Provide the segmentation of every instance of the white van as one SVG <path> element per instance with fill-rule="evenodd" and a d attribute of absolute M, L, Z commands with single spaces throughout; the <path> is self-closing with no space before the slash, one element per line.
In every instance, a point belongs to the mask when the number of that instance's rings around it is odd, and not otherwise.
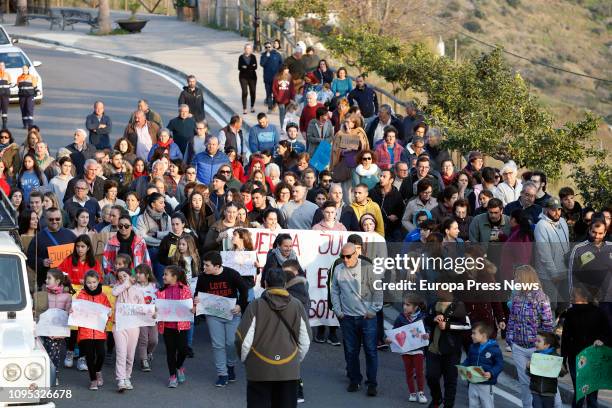
<path fill-rule="evenodd" d="M 32 299 L 27 278 L 26 259 L 16 232 L 16 213 L 5 194 L 0 189 L 0 407 L 20 406 L 55 407 L 54 403 L 31 397 L 46 395 L 53 382 L 54 372 L 51 361 L 40 340 L 35 337 Z M 27 402 L 17 398 L 26 396 Z"/>

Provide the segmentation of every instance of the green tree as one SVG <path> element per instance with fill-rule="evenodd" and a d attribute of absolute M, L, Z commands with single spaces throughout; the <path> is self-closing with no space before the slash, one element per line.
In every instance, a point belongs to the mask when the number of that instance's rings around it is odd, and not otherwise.
<path fill-rule="evenodd" d="M 265 8 L 276 13 L 281 18 L 287 18 L 291 17 L 298 18 L 311 13 L 321 16 L 327 14 L 327 2 L 323 0 L 274 0 Z"/>
<path fill-rule="evenodd" d="M 605 151 L 598 151 L 593 153 L 595 157 L 595 161 L 590 167 L 582 165 L 576 165 L 570 177 L 574 180 L 586 206 L 591 206 L 599 211 L 607 206 L 612 205 L 612 166 L 609 160 L 609 154 Z"/>
<path fill-rule="evenodd" d="M 365 72 L 375 72 L 387 81 L 405 89 L 411 89 L 426 96 L 426 103 L 423 107 L 429 121 L 444 130 L 446 136 L 445 145 L 449 148 L 465 153 L 475 149 L 501 161 L 512 159 L 521 167 L 544 170 L 552 179 L 560 177 L 564 164 L 581 163 L 588 155 L 591 141 L 598 124 L 598 118 L 588 113 L 577 123 L 569 122 L 561 127 L 555 127 L 553 115 L 542 107 L 538 99 L 531 93 L 528 85 L 518 73 L 513 72 L 503 57 L 502 50 L 497 49 L 473 59 L 458 63 L 444 57 L 438 57 L 423 43 L 404 44 L 395 38 L 381 35 L 369 26 L 353 28 L 344 28 L 324 39 L 326 47 L 335 55 L 355 67 Z"/>

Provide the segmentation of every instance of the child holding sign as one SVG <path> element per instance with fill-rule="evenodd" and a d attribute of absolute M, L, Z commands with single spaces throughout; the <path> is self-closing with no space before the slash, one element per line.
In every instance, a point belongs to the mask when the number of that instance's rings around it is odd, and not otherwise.
<path fill-rule="evenodd" d="M 158 332 L 163 335 L 166 348 L 167 362 L 170 376 L 168 383 L 168 388 L 175 388 L 186 380 L 183 364 L 187 356 L 188 349 L 187 334 L 191 326 L 191 321 L 168 322 L 160 321 L 158 324 Z M 192 293 L 187 281 L 185 270 L 177 265 L 171 265 L 164 268 L 163 281 L 164 285 L 162 289 L 157 292 L 157 299 L 174 300 L 184 300 L 193 298 Z M 195 304 L 192 311 L 195 314 Z"/>
<path fill-rule="evenodd" d="M 469 407 L 475 407 L 494 408 L 494 402 L 493 385 L 497 383 L 497 378 L 503 369 L 503 356 L 496 340 L 488 338 L 493 334 L 493 328 L 484 322 L 478 322 L 473 327 L 471 336 L 473 343 L 469 348 L 467 358 L 461 365 L 469 367 L 472 366 L 481 367 L 487 381 L 476 383 L 469 382 Z"/>
<path fill-rule="evenodd" d="M 530 388 L 532 396 L 532 403 L 534 408 L 553 408 L 555 404 L 555 396 L 557 392 L 557 387 L 558 381 L 557 376 L 564 376 L 566 371 L 562 368 L 560 373 L 555 373 L 554 377 L 548 377 L 532 374 L 530 368 L 532 362 L 528 361 L 526 371 L 531 378 L 530 383 Z M 559 346 L 557 336 L 552 332 L 539 331 L 537 335 L 535 343 L 537 350 L 533 353 L 532 357 L 537 354 L 543 354 L 557 356 L 556 350 Z"/>
<path fill-rule="evenodd" d="M 80 351 L 85 356 L 90 380 L 90 384 L 89 389 L 93 391 L 104 385 L 101 371 L 105 356 L 105 348 L 106 332 L 83 327 L 79 327 L 78 332 L 77 339 Z M 111 305 L 107 297 L 102 291 L 102 287 L 98 273 L 94 270 L 90 270 L 85 273 L 84 280 L 84 286 L 78 294 L 77 299 L 98 303 L 110 308 Z M 71 308 L 70 313 L 73 313 Z"/>
<path fill-rule="evenodd" d="M 118 330 L 116 323 L 113 327 L 113 336 L 115 341 L 116 351 L 116 364 L 115 369 L 118 391 L 120 392 L 133 389 L 131 381 L 131 376 L 136 349 L 140 332 L 140 328 L 137 327 Z M 112 293 L 116 298 L 116 306 L 121 303 L 132 304 L 145 304 L 143 293 L 139 287 L 135 285 L 135 278 L 132 277 L 129 269 L 123 268 L 117 271 L 118 284 L 113 287 Z"/>
<path fill-rule="evenodd" d="M 46 292 L 38 292 L 33 298 L 39 300 L 35 303 L 37 315 L 49 309 L 56 308 L 69 312 L 71 307 L 73 290 L 69 278 L 61 271 L 57 269 L 51 269 L 47 272 L 46 283 Z M 56 369 L 56 384 L 58 386 L 59 372 L 62 350 L 66 345 L 65 338 L 57 337 L 45 337 L 41 339 L 48 354 Z M 46 302 L 39 298 L 46 297 Z M 39 310 L 39 305 L 44 307 Z"/>
<path fill-rule="evenodd" d="M 141 361 L 141 370 L 145 372 L 151 371 L 151 365 L 153 353 L 158 343 L 158 336 L 157 327 L 153 326 L 145 326 L 140 328 L 137 350 L 137 354 Z M 141 264 L 135 267 L 137 285 L 143 292 L 145 304 L 155 304 L 157 288 L 157 282 L 150 266 L 146 264 Z"/>
<path fill-rule="evenodd" d="M 424 353 L 422 349 L 416 349 L 401 355 L 405 370 L 406 380 L 410 394 L 409 398 L 409 402 L 418 402 L 422 404 L 428 403 L 424 391 L 425 376 L 424 369 Z M 422 310 L 426 308 L 420 297 L 414 294 L 405 294 L 403 302 L 403 313 L 399 314 L 394 323 L 393 327 L 394 329 L 411 324 L 424 319 L 425 314 Z M 384 340 L 388 344 L 393 343 L 389 337 Z M 425 338 L 429 338 L 428 334 L 422 334 Z M 413 380 L 416 376 L 416 388 Z"/>

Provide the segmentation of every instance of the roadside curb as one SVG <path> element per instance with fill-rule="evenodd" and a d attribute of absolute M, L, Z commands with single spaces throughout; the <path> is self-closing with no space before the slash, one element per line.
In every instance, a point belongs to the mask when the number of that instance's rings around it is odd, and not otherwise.
<path fill-rule="evenodd" d="M 62 47 L 73 50 L 98 54 L 111 58 L 134 62 L 153 68 L 161 70 L 185 82 L 189 74 L 165 64 L 159 63 L 145 58 L 128 55 L 118 55 L 90 48 L 85 48 L 67 44 L 59 41 L 52 40 L 21 34 L 11 34 L 12 37 L 19 39 Z M 214 104 L 220 108 L 220 114 L 225 117 L 228 122 L 230 117 L 237 113 L 218 97 L 199 80 L 197 85 L 203 90 L 206 95 L 206 99 L 211 100 Z M 251 126 L 243 118 L 243 132 L 248 133 Z M 219 123 L 223 126 L 225 124 Z"/>

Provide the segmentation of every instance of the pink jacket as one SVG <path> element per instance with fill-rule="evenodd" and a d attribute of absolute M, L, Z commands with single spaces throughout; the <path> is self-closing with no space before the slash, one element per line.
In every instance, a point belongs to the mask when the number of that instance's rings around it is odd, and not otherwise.
<path fill-rule="evenodd" d="M 58 294 L 48 293 L 48 308 L 56 308 L 64 310 L 69 313 L 72 301 L 72 295 L 68 293 L 63 292 Z"/>
<path fill-rule="evenodd" d="M 112 294 L 116 297 L 116 303 L 139 304 L 144 304 L 145 302 L 143 293 L 141 289 L 138 285 L 127 282 L 121 284 L 115 285 L 112 290 Z"/>
<path fill-rule="evenodd" d="M 178 283 L 180 290 L 180 294 L 179 299 L 169 298 L 165 297 L 167 292 L 163 289 L 157 292 L 157 299 L 180 300 L 191 299 L 192 295 L 190 287 L 181 283 Z M 189 330 L 191 326 L 191 321 L 182 321 L 180 322 L 176 322 L 176 328 L 180 331 Z M 163 334 L 165 326 L 165 322 L 158 322 L 158 333 Z"/>
<path fill-rule="evenodd" d="M 396 163 L 403 159 L 402 155 L 405 150 L 400 144 L 396 142 L 393 148 L 394 157 L 394 161 L 395 162 L 391 163 L 391 159 L 385 142 L 377 144 L 375 151 L 377 156 L 377 164 L 380 169 L 389 169 Z"/>
<path fill-rule="evenodd" d="M 327 231 L 346 231 L 346 227 L 341 223 L 337 221 L 333 228 L 330 228 L 326 226 L 323 220 L 313 226 L 312 225 L 312 230 Z"/>

